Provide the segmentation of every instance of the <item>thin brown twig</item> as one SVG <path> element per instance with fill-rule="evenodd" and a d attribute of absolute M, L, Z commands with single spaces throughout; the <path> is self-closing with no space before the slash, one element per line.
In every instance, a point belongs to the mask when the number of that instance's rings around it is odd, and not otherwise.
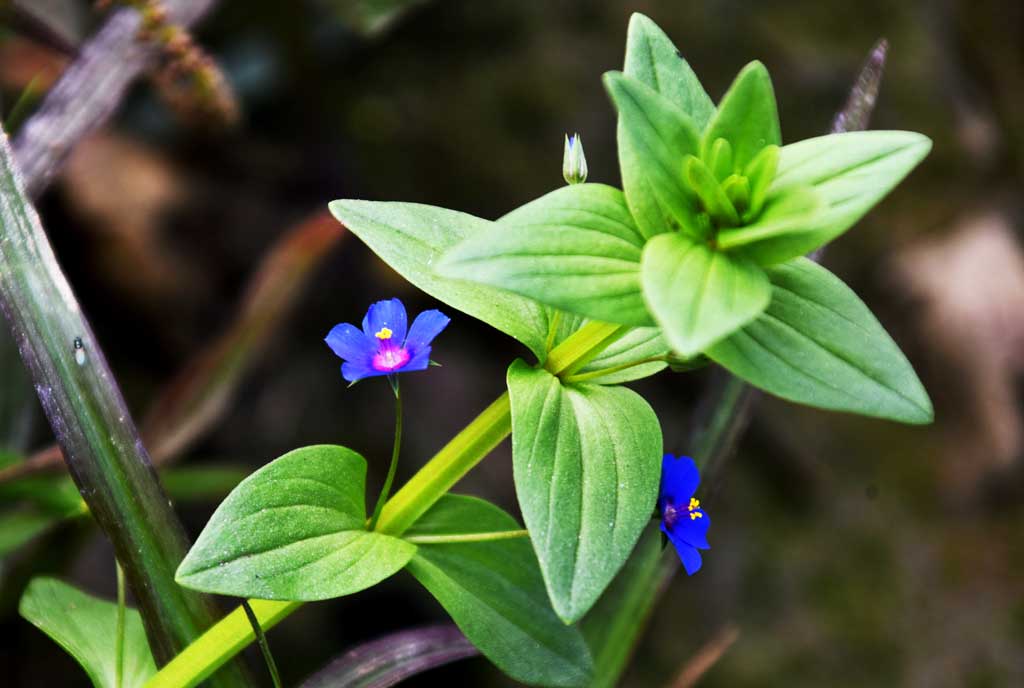
<path fill-rule="evenodd" d="M 737 640 L 739 636 L 739 628 L 735 625 L 730 623 L 723 627 L 684 664 L 673 682 L 669 684 L 671 688 L 692 688 Z"/>

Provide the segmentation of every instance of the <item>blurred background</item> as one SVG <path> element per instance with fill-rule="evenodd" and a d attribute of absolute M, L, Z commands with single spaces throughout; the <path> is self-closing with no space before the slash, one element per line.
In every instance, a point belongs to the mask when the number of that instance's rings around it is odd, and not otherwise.
<path fill-rule="evenodd" d="M 392 414 L 387 385 L 364 383 L 348 390 L 322 338 L 335 322 L 359 320 L 371 301 L 398 295 L 413 312 L 439 305 L 400 278 L 324 213 L 333 198 L 417 201 L 492 218 L 561 185 L 562 136 L 581 133 L 593 181 L 618 184 L 614 114 L 600 82 L 603 71 L 621 68 L 628 15 L 641 10 L 666 29 L 716 101 L 745 62 L 760 58 L 773 74 L 785 142 L 824 133 L 874 42 L 884 36 L 892 45 L 872 128 L 916 129 L 935 139 L 934 153 L 892 196 L 829 249 L 825 262 L 861 295 L 911 359 L 936 403 L 936 424 L 922 429 L 804 408 L 766 397 L 757 398 L 749 431 L 706 492 L 714 525 L 703 571 L 691 578 L 676 576 L 639 648 L 625 686 L 665 686 L 698 649 L 729 627 L 738 638 L 706 675 L 701 686 L 1024 686 L 1024 420 L 1024 255 L 1020 246 L 1024 160 L 1024 5 L 1017 0 L 838 0 L 647 2 L 404 0 L 221 0 L 193 34 L 217 62 L 232 93 L 235 118 L 198 113 L 157 78 L 139 80 L 109 126 L 78 144 L 60 175 L 37 202 L 46 229 L 158 462 L 205 471 L 207 492 L 169 487 L 194 537 L 234 478 L 293 448 L 312 443 L 345 443 L 370 459 L 371 485 L 379 485 L 390 452 Z M 16 614 L 17 598 L 30 574 L 52 573 L 109 598 L 115 588 L 111 549 L 86 520 L 36 513 L 0 478 L 0 657 L 6 686 L 85 686 L 88 681 L 69 657 Z M 443 367 L 406 380 L 407 433 L 400 478 L 408 476 L 503 389 L 505 367 L 526 349 L 466 315 L 455 317 L 434 348 Z M 368 593 L 302 608 L 269 635 L 287 684 L 295 684 L 351 645 L 385 633 L 446 618 L 439 606 L 404 573 Z M 0 3 L 0 92 L 7 128 L 15 130 L 106 16 L 84 0 Z M 5 331 L 0 332 L 0 451 L 5 464 L 32 455 L 44 464 L 51 436 Z M 684 453 L 695 406 L 715 374 L 708 370 L 684 375 L 664 373 L 635 385 L 652 402 L 664 427 L 667 451 Z M 515 511 L 508 443 L 458 486 Z M 428 673 L 407 685 L 512 685 L 480 658 Z"/>

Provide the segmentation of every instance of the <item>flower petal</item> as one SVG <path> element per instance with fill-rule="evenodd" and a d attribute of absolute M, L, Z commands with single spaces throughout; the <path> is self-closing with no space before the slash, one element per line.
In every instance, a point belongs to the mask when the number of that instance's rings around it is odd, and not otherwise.
<path fill-rule="evenodd" d="M 700 517 L 692 519 L 689 513 L 682 513 L 673 526 L 671 536 L 693 547 L 701 549 L 710 549 L 706 534 L 710 525 L 710 519 L 702 509 L 696 509 L 693 513 L 701 513 Z"/>
<path fill-rule="evenodd" d="M 666 533 L 670 541 L 675 548 L 688 575 L 692 575 L 698 571 L 702 565 L 702 557 L 698 550 L 692 546 L 678 539 L 662 525 L 662 531 Z"/>
<path fill-rule="evenodd" d="M 414 352 L 408 362 L 396 372 L 410 372 L 424 370 L 429 367 L 431 348 L 430 346 L 425 346 Z"/>
<path fill-rule="evenodd" d="M 370 306 L 363 321 L 363 329 L 367 337 L 373 339 L 384 327 L 391 331 L 390 340 L 399 345 L 405 341 L 407 332 L 407 316 L 405 307 L 399 299 L 393 298 L 389 300 L 378 301 Z"/>
<path fill-rule="evenodd" d="M 671 454 L 665 454 L 663 458 L 660 495 L 662 504 L 667 500 L 678 505 L 685 504 L 695 492 L 700 482 L 699 472 L 693 459 L 684 455 L 677 459 Z"/>
<path fill-rule="evenodd" d="M 368 339 L 360 329 L 349 323 L 342 323 L 333 327 L 324 340 L 334 353 L 343 359 L 351 361 L 360 360 L 373 355 L 377 347 L 376 343 L 372 340 Z"/>
<path fill-rule="evenodd" d="M 368 360 L 358 360 L 356 361 L 347 361 L 341 365 L 341 371 L 343 378 L 349 382 L 355 382 L 364 378 L 385 375 L 388 373 L 374 369 Z"/>
<path fill-rule="evenodd" d="M 414 355 L 421 348 L 429 345 L 432 341 L 450 322 L 450 318 L 435 309 L 421 312 L 413 322 L 404 344 Z"/>

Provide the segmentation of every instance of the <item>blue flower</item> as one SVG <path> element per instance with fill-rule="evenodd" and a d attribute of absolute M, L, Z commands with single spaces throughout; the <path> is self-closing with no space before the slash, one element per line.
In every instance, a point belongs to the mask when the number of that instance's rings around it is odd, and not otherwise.
<path fill-rule="evenodd" d="M 702 557 L 698 550 L 711 548 L 705 536 L 711 521 L 700 507 L 700 501 L 693 497 L 701 479 L 696 464 L 690 457 L 675 457 L 670 454 L 664 454 L 663 461 L 660 494 L 657 507 L 661 517 L 661 529 L 675 547 L 688 574 L 692 575 L 702 567 Z"/>
<path fill-rule="evenodd" d="M 389 375 L 426 369 L 430 365 L 431 342 L 449 323 L 450 319 L 437 310 L 425 311 L 417 316 L 411 327 L 407 329 L 407 314 L 404 306 L 398 298 L 372 303 L 363 319 L 362 330 L 349 323 L 337 324 L 324 339 L 333 352 L 345 361 L 341 368 L 342 376 L 351 383 L 367 377 Z"/>

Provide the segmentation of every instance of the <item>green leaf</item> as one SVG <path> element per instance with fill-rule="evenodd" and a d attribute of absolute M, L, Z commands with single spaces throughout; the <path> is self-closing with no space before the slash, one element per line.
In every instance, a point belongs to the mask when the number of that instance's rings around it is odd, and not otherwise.
<path fill-rule="evenodd" d="M 344 596 L 372 586 L 401 569 L 415 552 L 415 546 L 397 538 L 367 531 L 364 495 L 366 463 L 362 456 L 342 446 L 319 445 L 302 448 L 288 453 L 249 476 L 221 504 L 177 571 L 176 580 L 186 587 L 221 594 L 270 600 L 312 601 Z"/>
<path fill-rule="evenodd" d="M 443 253 L 469 237 L 488 231 L 494 223 L 463 213 L 420 204 L 353 200 L 335 200 L 328 205 L 336 218 L 361 239 L 385 262 L 414 285 L 441 301 L 489 324 L 525 344 L 537 357 L 543 357 L 548 325 L 546 311 L 540 304 L 500 289 L 439 276 L 434 270 Z"/>
<path fill-rule="evenodd" d="M 632 325 L 652 325 L 640 288 L 640 260 L 644 239 L 635 226 L 622 192 L 612 187 L 598 184 L 578 184 L 560 188 L 508 214 L 486 231 L 469 238 L 445 254 L 438 269 L 443 276 L 471 281 L 507 290 L 569 312 L 604 321 Z"/>
<path fill-rule="evenodd" d="M 631 17 L 628 30 L 624 70 L 624 74 L 641 82 L 668 100 L 689 116 L 698 130 L 702 131 L 715 112 L 714 103 L 705 91 L 695 73 L 668 36 L 650 18 L 635 12 Z"/>
<path fill-rule="evenodd" d="M 564 384 L 544 369 L 533 369 L 519 359 L 507 371 L 512 414 L 513 461 L 517 497 L 538 557 L 550 598 L 558 615 L 567 622 L 574 622 L 590 609 L 623 564 L 651 515 L 657 498 L 662 450 L 662 436 L 656 415 L 644 399 L 630 389 L 589 384 Z"/>
<path fill-rule="evenodd" d="M 742 172 L 765 146 L 781 144 L 781 137 L 776 102 L 770 77 L 764 65 L 758 61 L 753 61 L 741 70 L 719 105 L 717 113 L 705 130 L 702 142 L 703 157 L 707 161 L 711 149 L 719 137 L 727 140 L 732 146 L 734 172 Z"/>
<path fill-rule="evenodd" d="M 660 328 L 653 327 L 633 328 L 610 345 L 598 356 L 578 371 L 579 375 L 621 366 L 654 357 L 667 356 L 670 352 L 670 348 L 664 338 Z M 611 385 L 641 379 L 655 374 L 666 368 L 668 364 L 664 361 L 655 361 L 632 366 L 622 370 L 590 379 L 592 383 Z"/>
<path fill-rule="evenodd" d="M 515 680 L 532 685 L 559 686 L 588 686 L 593 668 L 589 652 L 578 629 L 562 623 L 551 608 L 533 549 L 526 538 L 491 541 L 419 545 L 407 568 L 442 605 L 467 637 L 497 666 Z M 483 533 L 519 529 L 517 522 L 498 507 L 473 497 L 445 495 L 406 532 L 407 536 Z"/>
<path fill-rule="evenodd" d="M 771 294 L 770 284 L 763 270 L 744 257 L 714 250 L 704 243 L 696 243 L 677 233 L 655 237 L 647 243 L 642 258 L 642 279 L 645 298 L 651 311 L 662 327 L 665 338 L 677 353 L 687 357 L 695 355 L 756 317 L 768 304 Z"/>
<path fill-rule="evenodd" d="M 580 625 L 593 656 L 595 665 L 595 681 L 589 688 L 612 688 L 617 685 L 643 629 L 646 625 L 659 588 L 658 583 L 662 546 L 662 535 L 657 522 L 650 522 L 626 563 L 604 595 L 582 621 Z"/>
<path fill-rule="evenodd" d="M 804 404 L 917 424 L 931 422 L 933 415 L 931 402 L 907 359 L 855 293 L 823 267 L 803 258 L 768 269 L 772 285 L 772 301 L 762 316 L 737 333 L 706 351 L 710 357 L 739 377 L 780 397 Z"/>
<path fill-rule="evenodd" d="M 810 187 L 794 187 L 769 198 L 760 216 L 754 222 L 744 226 L 720 231 L 716 238 L 718 248 L 725 251 L 736 250 L 743 255 L 751 254 L 752 259 L 764 255 L 770 250 L 769 244 L 782 238 L 783 240 L 795 233 L 805 232 L 813 228 L 816 217 L 824 208 L 824 204 L 820 196 Z"/>
<path fill-rule="evenodd" d="M 178 466 L 166 468 L 160 472 L 161 483 L 170 497 L 178 502 L 192 502 L 215 501 L 222 499 L 243 481 L 248 475 L 248 469 L 240 466 L 220 465 L 210 465 L 208 466 Z"/>
<path fill-rule="evenodd" d="M 606 87 L 619 113 L 618 146 L 623 186 L 628 205 L 642 234 L 647 238 L 678 228 L 697 239 L 706 237 L 711 225 L 702 222 L 694 208 L 694 194 L 684 182 L 681 166 L 686 155 L 696 155 L 699 150 L 699 137 L 696 127 L 687 115 L 672 103 L 641 82 L 617 72 L 607 72 L 604 77 Z"/>
<path fill-rule="evenodd" d="M 116 688 L 116 671 L 117 605 L 86 594 L 71 586 L 53 578 L 34 578 L 23 593 L 19 606 L 20 615 L 41 630 L 73 656 L 86 672 L 96 688 Z M 126 609 L 124 631 L 123 688 L 142 686 L 157 670 L 150 652 L 140 614 L 135 609 Z"/>
<path fill-rule="evenodd" d="M 807 253 L 835 239 L 860 219 L 895 187 L 931 150 L 931 140 L 921 134 L 901 131 L 867 131 L 835 134 L 805 140 L 782 148 L 776 177 L 769 192 L 773 195 L 782 191 L 803 186 L 812 186 L 827 205 L 827 209 L 818 216 L 807 231 L 768 243 L 748 254 L 762 265 L 779 263 Z"/>
<path fill-rule="evenodd" d="M 4 557 L 36 538 L 60 522 L 61 518 L 53 515 L 31 511 L 18 510 L 0 514 L 0 558 Z"/>

